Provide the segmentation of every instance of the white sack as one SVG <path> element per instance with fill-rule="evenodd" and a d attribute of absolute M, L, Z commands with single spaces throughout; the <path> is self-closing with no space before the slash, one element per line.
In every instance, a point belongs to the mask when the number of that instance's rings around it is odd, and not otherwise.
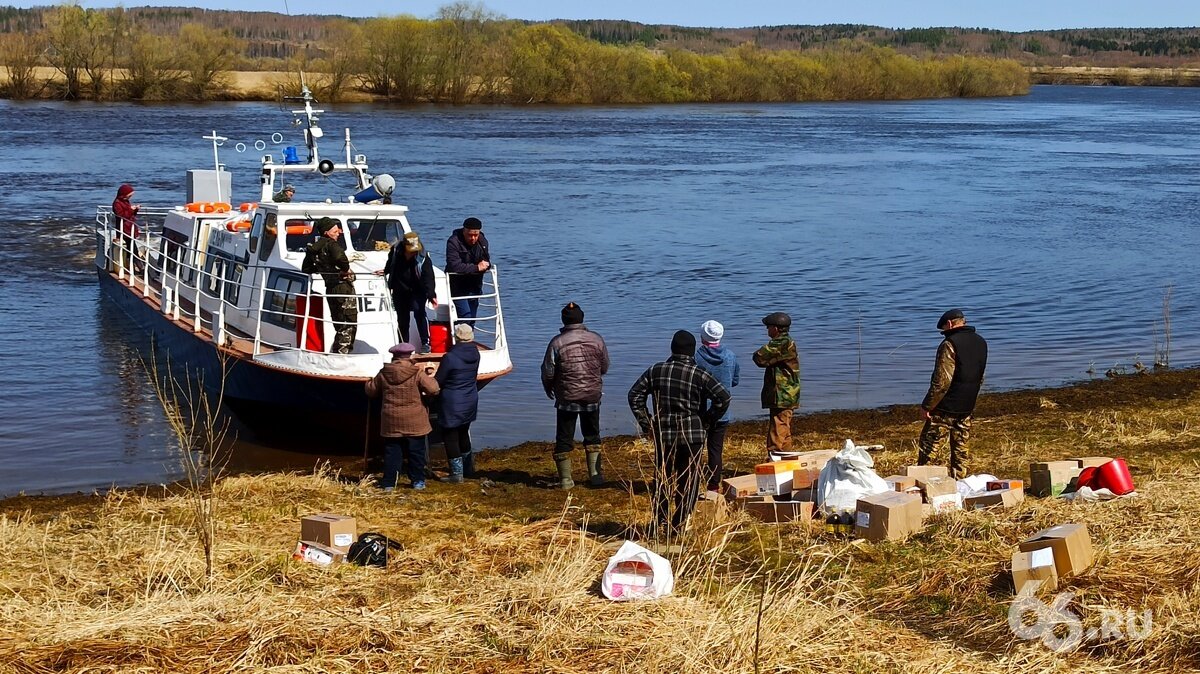
<path fill-rule="evenodd" d="M 610 559 L 602 577 L 602 592 L 606 598 L 616 601 L 623 601 L 645 599 L 654 599 L 670 595 L 673 589 L 673 574 L 670 562 L 661 556 L 631 541 L 626 541 Z"/>
<path fill-rule="evenodd" d="M 874 461 L 864 448 L 856 446 L 852 440 L 847 439 L 842 449 L 825 465 L 820 474 L 816 496 L 818 508 L 827 510 L 835 509 L 855 512 L 859 497 L 890 491 L 888 485 L 873 469 Z"/>

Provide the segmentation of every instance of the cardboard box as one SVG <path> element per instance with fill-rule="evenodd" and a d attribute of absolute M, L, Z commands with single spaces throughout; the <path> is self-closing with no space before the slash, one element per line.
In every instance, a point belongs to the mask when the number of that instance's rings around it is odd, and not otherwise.
<path fill-rule="evenodd" d="M 1018 545 L 1019 551 L 1026 552 L 1048 548 L 1052 550 L 1057 575 L 1059 579 L 1080 573 L 1093 563 L 1093 553 L 1090 538 L 1087 532 L 1086 525 L 1070 523 L 1051 527 L 1038 532 Z"/>
<path fill-rule="evenodd" d="M 956 481 L 948 477 L 940 477 L 919 478 L 915 482 L 925 497 L 926 501 L 930 501 L 933 497 L 951 494 L 957 494 L 957 485 Z"/>
<path fill-rule="evenodd" d="M 921 499 L 914 494 L 894 492 L 886 492 L 867 496 L 858 499 L 856 507 L 855 534 L 869 541 L 898 540 L 920 530 L 922 525 Z"/>
<path fill-rule="evenodd" d="M 727 500 L 731 501 L 756 495 L 757 493 L 757 477 L 753 474 L 739 476 L 733 477 L 722 480 L 722 492 Z"/>
<path fill-rule="evenodd" d="M 1058 580 L 1053 553 L 1048 547 L 1026 552 L 1014 552 L 1012 558 L 1012 575 L 1014 591 L 1020 593 L 1027 583 L 1037 583 L 1036 587 L 1031 590 L 1035 592 L 1041 590 L 1053 591 L 1057 588 Z"/>
<path fill-rule="evenodd" d="M 920 466 L 912 465 L 905 468 L 904 473 L 906 476 L 918 479 L 936 477 L 949 477 L 949 472 L 948 467 L 932 465 Z"/>
<path fill-rule="evenodd" d="M 1053 461 L 1051 462 L 1036 462 L 1030 464 L 1030 490 L 1033 495 L 1039 497 L 1045 497 L 1058 496 L 1068 489 L 1072 480 L 1078 476 L 1081 470 L 1076 461 Z"/>
<path fill-rule="evenodd" d="M 1089 467 L 1099 467 L 1113 460 L 1109 457 L 1080 457 L 1070 459 L 1068 460 L 1076 462 L 1077 466 L 1081 469 Z"/>
<path fill-rule="evenodd" d="M 964 509 L 971 510 L 979 510 L 992 507 L 1010 508 L 1023 501 L 1024 493 L 1022 489 L 995 489 L 965 498 L 963 504 Z"/>
<path fill-rule="evenodd" d="M 1003 480 L 999 480 L 989 481 L 986 486 L 986 490 L 989 491 L 1004 489 L 1015 489 L 1020 490 L 1023 492 L 1025 484 L 1023 480 L 1013 479 L 1005 479 Z"/>
<path fill-rule="evenodd" d="M 757 495 L 776 496 L 790 494 L 792 490 L 796 471 L 804 468 L 799 461 L 784 461 L 770 462 L 757 465 L 755 471 L 757 490 Z"/>
<path fill-rule="evenodd" d="M 819 450 L 799 453 L 793 460 L 801 465 L 795 469 L 793 477 L 793 490 L 812 487 L 817 484 L 821 472 L 830 459 L 837 454 L 838 450 Z"/>
<path fill-rule="evenodd" d="M 702 498 L 698 500 L 692 515 L 695 526 L 709 528 L 727 522 L 731 517 L 733 509 L 729 501 L 712 492 L 708 492 L 717 498 Z"/>
<path fill-rule="evenodd" d="M 301 518 L 300 540 L 314 542 L 326 547 L 335 549 L 343 553 L 348 553 L 350 545 L 357 541 L 356 524 L 355 518 L 331 513 L 322 513 Z"/>
<path fill-rule="evenodd" d="M 301 540 L 296 545 L 292 557 L 295 561 L 302 561 L 320 566 L 331 566 L 345 561 L 345 553 L 334 548 L 328 547 L 316 542 Z"/>
<path fill-rule="evenodd" d="M 814 505 L 811 501 L 786 501 L 767 498 L 760 501 L 747 501 L 744 506 L 747 513 L 761 521 L 771 523 L 778 523 L 798 521 L 806 525 L 811 524 Z"/>
<path fill-rule="evenodd" d="M 891 490 L 898 492 L 904 492 L 916 487 L 916 479 L 908 476 L 894 475 L 883 478 Z"/>

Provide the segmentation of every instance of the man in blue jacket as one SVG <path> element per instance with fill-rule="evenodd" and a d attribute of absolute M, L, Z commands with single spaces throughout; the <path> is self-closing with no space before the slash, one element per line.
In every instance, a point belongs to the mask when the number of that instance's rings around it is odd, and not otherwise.
<path fill-rule="evenodd" d="M 695 357 L 697 366 L 713 375 L 732 394 L 732 388 L 738 385 L 740 377 L 740 366 L 734 353 L 729 349 L 721 345 L 724 330 L 722 324 L 714 320 L 709 320 L 701 325 L 701 346 L 697 349 Z M 719 420 L 708 429 L 707 440 L 707 469 L 705 475 L 707 490 L 719 490 L 723 468 L 723 448 L 727 427 L 733 417 L 728 409 Z"/>
<path fill-rule="evenodd" d="M 447 242 L 446 251 L 445 271 L 449 274 L 449 285 L 457 316 L 464 319 L 472 319 L 476 317 L 479 303 L 478 299 L 456 299 L 462 297 L 476 296 L 482 294 L 484 273 L 491 267 L 488 242 L 482 233 L 482 223 L 478 218 L 470 217 L 463 221 L 463 226 L 452 233 Z"/>

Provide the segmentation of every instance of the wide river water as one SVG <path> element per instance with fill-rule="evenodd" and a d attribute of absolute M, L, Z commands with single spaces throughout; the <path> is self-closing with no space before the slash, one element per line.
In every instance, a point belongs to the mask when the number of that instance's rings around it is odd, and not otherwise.
<path fill-rule="evenodd" d="M 1200 285 L 1196 249 L 1200 211 L 1200 89 L 1036 87 L 1024 98 L 877 103 L 591 107 L 442 107 L 326 106 L 327 152 L 339 148 L 342 127 L 352 127 L 356 150 L 397 180 L 397 201 L 411 206 L 411 220 L 440 261 L 446 236 L 470 214 L 482 218 L 500 273 L 515 372 L 484 389 L 476 446 L 501 447 L 553 436 L 553 411 L 538 382 L 538 364 L 568 299 L 585 307 L 588 325 L 606 338 L 613 359 L 602 416 L 605 434 L 633 431 L 624 395 L 641 370 L 669 354 L 670 335 L 711 318 L 726 324 L 726 341 L 743 360 L 743 384 L 734 391 L 734 414 L 755 419 L 761 375 L 748 356 L 765 338 L 760 316 L 779 309 L 791 313 L 801 354 L 804 411 L 919 402 L 940 337 L 933 324 L 944 309 L 960 306 L 992 346 L 985 391 L 1067 382 L 1152 361 L 1162 336 L 1163 296 L 1170 287 L 1171 365 L 1200 364 Z M 0 335 L 0 493 L 57 492 L 170 480 L 179 477 L 174 445 L 124 315 L 99 293 L 91 260 L 94 208 L 110 202 L 118 183 L 133 182 L 142 204 L 168 206 L 183 202 L 184 169 L 212 167 L 212 148 L 200 137 L 214 130 L 229 138 L 220 158 L 235 174 L 235 201 L 256 200 L 258 151 L 236 152 L 235 143 L 262 140 L 278 155 L 272 132 L 289 133 L 290 116 L 273 104 L 143 105 L 0 101 L 0 195 L 7 234 L 0 238 Z M 234 468 L 311 468 L 315 456 L 262 445 L 246 435 L 239 443 Z"/>

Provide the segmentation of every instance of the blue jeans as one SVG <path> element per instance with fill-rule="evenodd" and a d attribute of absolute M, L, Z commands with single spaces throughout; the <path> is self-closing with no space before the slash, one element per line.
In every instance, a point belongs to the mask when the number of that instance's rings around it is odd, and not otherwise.
<path fill-rule="evenodd" d="M 384 438 L 384 472 L 379 486 L 383 488 L 395 487 L 399 473 L 403 470 L 411 482 L 423 482 L 425 478 L 426 463 L 425 442 L 425 436 L 415 437 L 390 437 Z"/>
<path fill-rule="evenodd" d="M 455 299 L 454 304 L 458 318 L 476 318 L 479 303 L 479 299 Z"/>

